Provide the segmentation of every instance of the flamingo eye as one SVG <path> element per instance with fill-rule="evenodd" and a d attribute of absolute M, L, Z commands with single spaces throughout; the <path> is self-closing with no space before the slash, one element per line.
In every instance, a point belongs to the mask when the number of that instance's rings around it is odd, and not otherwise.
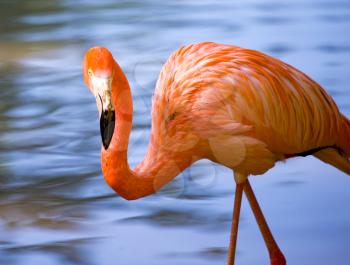
<path fill-rule="evenodd" d="M 88 74 L 91 78 L 93 74 L 93 73 L 92 69 L 88 69 Z"/>

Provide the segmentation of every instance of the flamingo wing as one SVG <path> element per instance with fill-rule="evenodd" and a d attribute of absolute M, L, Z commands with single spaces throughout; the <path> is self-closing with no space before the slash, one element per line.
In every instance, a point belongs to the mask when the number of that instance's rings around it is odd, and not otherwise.
<path fill-rule="evenodd" d="M 250 174 L 261 174 L 274 165 L 275 161 L 287 158 L 289 154 L 293 155 L 322 147 L 336 146 L 343 145 L 339 141 L 345 117 L 341 115 L 334 101 L 321 86 L 297 69 L 279 60 L 257 51 L 240 48 L 235 46 L 212 43 L 201 43 L 182 47 L 171 55 L 162 70 L 157 83 L 153 106 L 153 132 L 166 142 L 171 138 L 175 144 L 181 139 L 188 137 L 192 142 L 196 142 L 196 138 L 208 140 L 214 158 L 236 157 L 228 162 L 218 161 L 231 167 L 241 165 L 242 170 L 250 167 Z"/>

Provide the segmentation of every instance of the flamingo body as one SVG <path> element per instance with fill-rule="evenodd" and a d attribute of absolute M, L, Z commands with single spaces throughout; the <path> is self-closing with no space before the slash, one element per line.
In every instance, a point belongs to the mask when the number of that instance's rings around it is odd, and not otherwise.
<path fill-rule="evenodd" d="M 301 72 L 290 65 L 259 52 L 234 46 L 211 43 L 201 43 L 183 47 L 171 55 L 161 71 L 156 87 L 152 110 L 152 139 L 147 158 L 152 161 L 155 157 L 167 157 L 170 150 L 183 154 L 187 151 L 192 155 L 204 156 L 247 175 L 254 174 L 262 174 L 274 166 L 275 162 L 306 151 L 321 147 L 334 146 L 350 155 L 349 130 L 349 122 L 339 111 L 333 100 L 317 83 Z M 145 161 L 139 169 L 148 168 L 151 162 Z"/>

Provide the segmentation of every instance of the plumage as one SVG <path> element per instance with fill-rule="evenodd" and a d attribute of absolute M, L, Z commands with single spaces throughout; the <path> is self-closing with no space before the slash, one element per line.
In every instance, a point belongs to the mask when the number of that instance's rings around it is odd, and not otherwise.
<path fill-rule="evenodd" d="M 154 193 L 197 160 L 206 158 L 231 168 L 235 173 L 236 195 L 229 254 L 229 263 L 233 265 L 242 191 L 247 196 L 264 238 L 270 254 L 271 264 L 278 265 L 285 264 L 285 260 L 267 225 L 247 178 L 251 175 L 261 175 L 274 166 L 276 162 L 296 156 L 313 155 L 323 161 L 336 167 L 350 175 L 350 121 L 341 113 L 333 100 L 322 87 L 306 75 L 292 66 L 260 52 L 229 45 L 206 42 L 182 47 L 171 55 L 161 70 L 153 98 L 151 137 L 147 152 L 142 162 L 133 170 L 129 168 L 127 157 L 128 142 L 132 124 L 132 99 L 129 84 L 123 72 L 106 48 L 96 47 L 89 50 L 85 56 L 83 72 L 85 81 L 96 98 L 103 121 L 107 128 L 114 128 L 112 139 L 103 139 L 106 144 L 101 150 L 103 174 L 107 182 L 118 194 L 127 199 L 136 199 Z M 115 110 L 115 127 L 111 127 L 106 117 L 113 118 Z M 99 80 L 99 88 L 94 87 L 94 80 Z"/>
<path fill-rule="evenodd" d="M 281 61 L 259 52 L 234 46 L 211 43 L 201 43 L 183 47 L 172 54 L 163 67 L 158 80 L 153 100 L 152 125 L 152 136 L 158 144 L 158 148 L 153 148 L 156 153 L 163 145 L 172 150 L 188 148 L 201 141 L 208 141 L 210 157 L 219 162 L 231 152 L 231 168 L 241 170 L 248 174 L 261 174 L 273 166 L 276 161 L 285 159 L 287 155 L 301 153 L 318 147 L 336 146 L 349 157 L 350 151 L 349 138 L 342 137 L 343 132 L 347 132 L 350 128 L 347 119 L 341 115 L 334 101 L 317 83 L 295 68 Z M 229 149 L 222 155 L 224 149 Z"/>

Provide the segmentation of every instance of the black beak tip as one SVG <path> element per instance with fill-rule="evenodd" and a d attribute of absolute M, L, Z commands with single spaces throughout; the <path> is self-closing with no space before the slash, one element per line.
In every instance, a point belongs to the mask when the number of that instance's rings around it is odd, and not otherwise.
<path fill-rule="evenodd" d="M 102 140 L 102 143 L 105 150 L 107 150 L 109 146 L 110 143 L 108 142 L 104 142 L 106 141 Z"/>
<path fill-rule="evenodd" d="M 109 146 L 113 136 L 115 124 L 115 111 L 111 110 L 107 110 L 101 113 L 100 122 L 100 131 L 103 145 L 105 150 L 107 150 Z"/>

